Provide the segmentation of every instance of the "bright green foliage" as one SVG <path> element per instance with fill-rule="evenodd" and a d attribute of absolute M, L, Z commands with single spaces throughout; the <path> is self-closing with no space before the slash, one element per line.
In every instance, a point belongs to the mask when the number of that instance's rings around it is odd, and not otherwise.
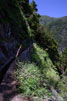
<path fill-rule="evenodd" d="M 18 67 L 18 69 L 16 73 L 17 79 L 18 79 L 20 84 L 19 91 L 20 92 L 24 94 L 24 96 L 37 96 L 41 97 L 45 95 L 43 94 L 50 95 L 51 94 L 48 89 L 44 88 L 40 86 L 41 79 L 41 75 L 40 71 L 37 66 L 33 63 L 25 63 L 19 62 Z"/>
<path fill-rule="evenodd" d="M 53 64 L 49 57 L 48 53 L 39 47 L 35 44 L 33 44 L 33 47 L 34 49 L 30 51 L 31 57 L 31 62 L 29 63 L 19 62 L 18 64 L 18 68 L 16 74 L 16 76 L 20 84 L 19 89 L 19 91 L 25 95 L 26 96 L 36 96 L 43 97 L 45 95 L 49 97 L 50 95 L 51 97 L 51 93 L 49 89 L 51 86 L 52 84 L 55 88 L 56 86 L 56 85 L 58 82 L 60 78 L 57 72 L 56 68 Z M 45 59 L 46 57 L 46 61 Z"/>
<path fill-rule="evenodd" d="M 26 92 L 27 94 L 27 90 L 31 90 L 32 88 L 32 90 L 36 89 L 37 85 L 38 80 L 39 82 L 40 73 L 36 66 L 33 64 L 27 64 L 19 63 L 22 65 L 21 69 L 22 69 L 22 73 L 20 70 L 19 76 L 20 82 L 20 84 L 22 84 L 20 88 L 20 90 L 22 90 Z M 18 68 L 20 68 L 19 66 Z"/>
<path fill-rule="evenodd" d="M 48 78 L 48 81 L 53 83 L 58 83 L 56 82 L 60 79 L 57 71 L 56 72 L 56 67 L 55 67 L 49 57 L 48 53 L 42 49 L 40 48 L 35 44 L 34 45 L 34 50 L 32 54 L 32 60 L 33 58 L 32 62 L 34 60 L 40 69 L 42 73 L 43 71 L 43 78 L 44 76 L 47 80 Z M 53 81 L 51 81 L 51 80 L 52 80 Z"/>

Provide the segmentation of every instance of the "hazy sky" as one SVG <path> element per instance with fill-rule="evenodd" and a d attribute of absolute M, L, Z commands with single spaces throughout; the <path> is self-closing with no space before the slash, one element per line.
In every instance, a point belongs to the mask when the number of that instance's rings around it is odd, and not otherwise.
<path fill-rule="evenodd" d="M 36 4 L 37 4 L 38 12 L 39 14 L 43 15 L 47 15 L 53 17 L 58 17 L 67 16 L 67 0 L 35 0 Z M 31 1 L 32 0 L 30 0 L 30 1 Z"/>

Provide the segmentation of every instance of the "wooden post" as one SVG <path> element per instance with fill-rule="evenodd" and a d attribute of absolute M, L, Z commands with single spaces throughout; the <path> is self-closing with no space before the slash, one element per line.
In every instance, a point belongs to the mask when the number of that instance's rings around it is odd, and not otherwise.
<path fill-rule="evenodd" d="M 22 47 L 22 46 L 21 44 L 16 54 L 16 58 L 17 58 Z"/>

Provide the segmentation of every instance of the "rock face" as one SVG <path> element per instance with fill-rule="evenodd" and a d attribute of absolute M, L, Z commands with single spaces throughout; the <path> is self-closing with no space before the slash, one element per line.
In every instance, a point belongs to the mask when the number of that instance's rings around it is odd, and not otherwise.
<path fill-rule="evenodd" d="M 11 36 L 11 29 L 9 24 L 1 24 L 0 22 L 0 66 L 6 62 L 10 57 L 15 55 L 17 50 L 16 43 L 17 45 L 17 42 L 14 37 Z"/>
<path fill-rule="evenodd" d="M 16 47 L 17 41 L 15 40 L 12 41 L 14 42 L 4 42 L 3 44 L 8 54 L 8 57 L 10 57 L 16 54 L 17 48 Z"/>
<path fill-rule="evenodd" d="M 1 50 L 0 51 L 0 65 L 4 64 L 5 62 L 6 60 L 7 62 L 7 58 Z"/>
<path fill-rule="evenodd" d="M 16 46 L 17 42 L 15 41 L 11 42 L 7 41 L 9 42 L 4 42 L 1 44 L 0 45 L 0 64 L 4 64 L 9 58 L 16 55 L 17 47 Z"/>
<path fill-rule="evenodd" d="M 6 34 L 8 27 L 7 26 L 9 25 L 6 24 L 7 29 L 5 29 L 5 24 L 0 24 L 0 65 L 1 65 L 5 63 L 6 60 L 7 62 L 7 56 L 8 58 L 7 53 L 5 46 L 1 44 L 4 39 L 5 37 L 6 39 L 7 34 Z M 4 55 L 4 53 L 5 53 L 5 54 Z"/>
<path fill-rule="evenodd" d="M 0 38 L 2 38 L 3 39 L 11 36 L 11 29 L 9 24 L 0 24 Z"/>
<path fill-rule="evenodd" d="M 19 60 L 29 62 L 30 60 L 30 52 L 31 46 L 28 48 L 23 52 L 21 54 L 19 58 Z"/>

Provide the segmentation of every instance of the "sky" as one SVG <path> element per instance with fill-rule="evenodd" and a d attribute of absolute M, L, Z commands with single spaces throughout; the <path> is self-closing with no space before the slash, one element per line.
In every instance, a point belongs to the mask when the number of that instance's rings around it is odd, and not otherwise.
<path fill-rule="evenodd" d="M 47 15 L 53 17 L 58 17 L 56 18 L 60 17 L 67 16 L 67 0 L 34 0 L 36 2 L 38 10 L 38 13 L 41 15 Z M 33 0 L 31 0 L 29 0 L 31 1 Z"/>

